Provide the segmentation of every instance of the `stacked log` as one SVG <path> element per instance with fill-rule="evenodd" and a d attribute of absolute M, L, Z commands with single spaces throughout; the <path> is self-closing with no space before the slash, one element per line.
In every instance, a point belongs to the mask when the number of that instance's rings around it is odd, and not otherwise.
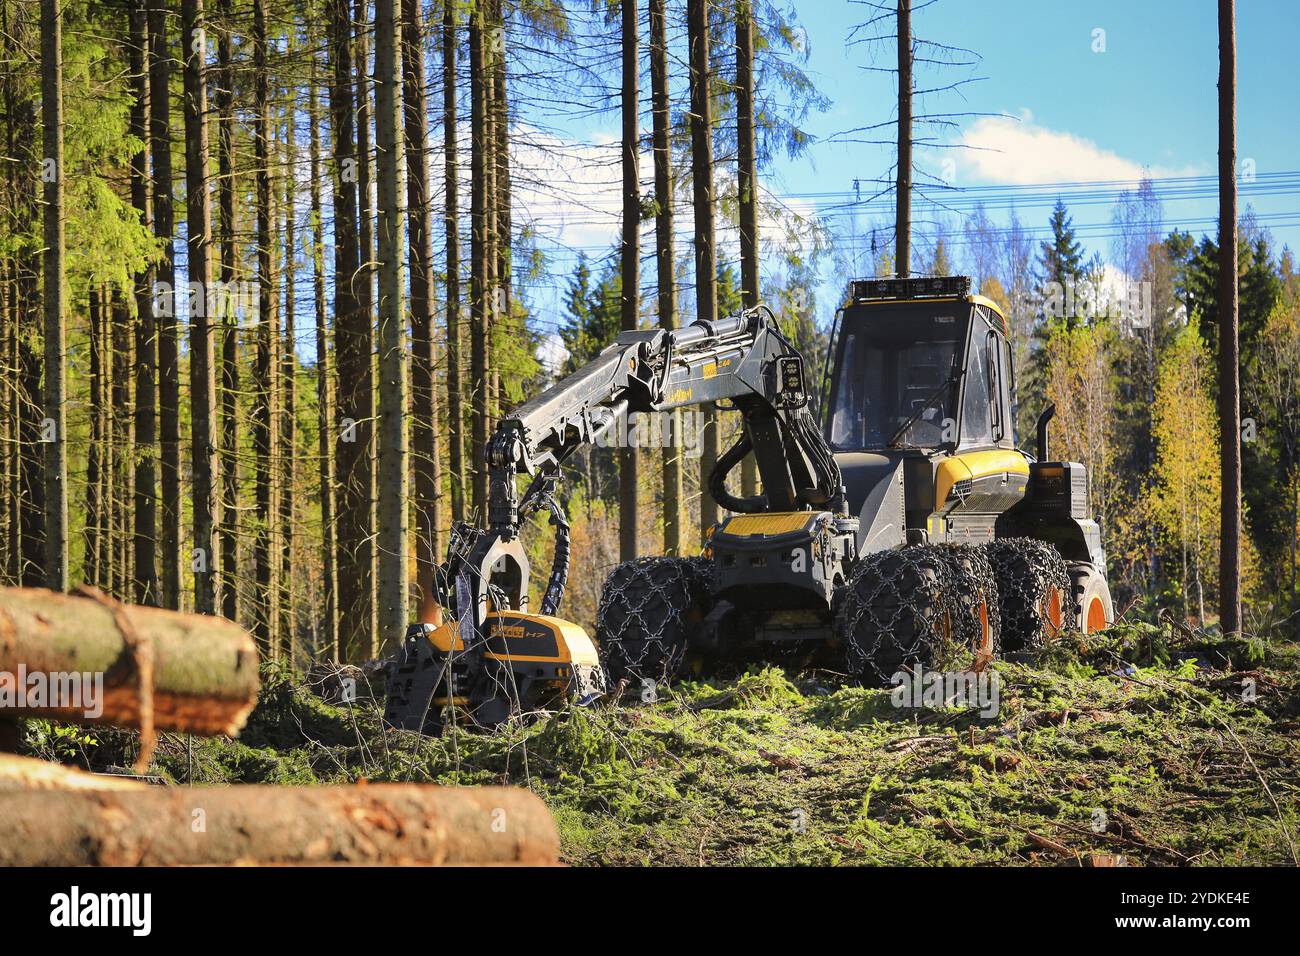
<path fill-rule="evenodd" d="M 235 623 L 218 617 L 184 614 L 163 609 L 121 605 L 88 590 L 87 596 L 62 594 L 42 589 L 0 587 L 0 681 L 17 682 L 17 674 L 99 674 L 103 679 L 102 711 L 89 717 L 83 707 L 23 706 L 13 686 L 0 688 L 12 694 L 2 712 L 6 717 L 45 717 L 79 723 L 104 723 L 123 727 L 191 732 L 200 735 L 237 734 L 255 705 L 258 691 L 258 657 L 252 637 Z"/>
<path fill-rule="evenodd" d="M 148 789 L 146 784 L 127 778 L 101 774 L 93 774 L 41 760 L 8 754 L 0 754 L 0 795 L 23 791 L 73 790 L 78 791 L 128 790 L 133 791 Z"/>
<path fill-rule="evenodd" d="M 61 866 L 292 865 L 348 864 L 375 865 L 554 864 L 559 857 L 558 835 L 543 801 L 525 790 L 504 787 L 454 788 L 412 784 L 377 784 L 346 787 L 297 788 L 253 785 L 221 788 L 146 788 L 129 791 L 52 791 L 5 794 L 0 819 L 0 866 Z"/>
<path fill-rule="evenodd" d="M 0 754 L 0 866 L 346 865 L 555 864 L 560 844 L 550 812 L 536 795 L 512 787 L 450 788 L 411 784 L 304 787 L 251 786 L 182 788 L 150 786 L 136 780 L 93 774 L 9 754 Z M 0 588 L 0 733 L 8 728 L 12 750 L 16 717 L 39 717 L 140 729 L 142 742 L 138 773 L 148 764 L 155 729 L 210 735 L 237 735 L 257 701 L 257 651 L 249 634 L 228 620 L 120 604 L 90 588 L 72 596 L 39 589 Z M 80 702 L 74 704 L 28 693 L 27 676 L 47 681 L 54 675 L 80 675 Z"/>

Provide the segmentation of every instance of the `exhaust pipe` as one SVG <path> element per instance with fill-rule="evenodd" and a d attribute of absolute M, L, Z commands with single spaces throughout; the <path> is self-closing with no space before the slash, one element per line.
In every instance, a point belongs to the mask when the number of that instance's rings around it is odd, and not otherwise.
<path fill-rule="evenodd" d="M 1048 439 L 1048 424 L 1057 411 L 1054 403 L 1049 403 L 1037 419 L 1037 461 L 1042 462 L 1047 461 L 1049 448 Z"/>

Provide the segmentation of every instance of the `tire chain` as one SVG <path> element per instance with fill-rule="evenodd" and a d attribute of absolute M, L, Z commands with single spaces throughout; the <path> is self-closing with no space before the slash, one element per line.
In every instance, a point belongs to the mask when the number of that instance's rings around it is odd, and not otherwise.
<path fill-rule="evenodd" d="M 997 583 L 998 615 L 1001 622 L 1003 648 L 1011 652 L 1041 647 L 1046 639 L 1049 622 L 1045 613 L 1044 603 L 1051 587 L 1060 588 L 1064 626 L 1072 624 L 1070 580 L 1063 559 L 1053 546 L 1040 540 L 1027 538 L 1009 538 L 996 540 L 983 546 L 992 566 Z"/>
<path fill-rule="evenodd" d="M 635 559 L 618 564 L 607 577 L 598 608 L 596 631 L 601 660 L 611 687 L 624 677 L 659 680 L 675 676 L 686 654 L 686 616 L 692 608 L 702 608 L 707 604 L 712 566 L 708 559 L 655 556 Z"/>
<path fill-rule="evenodd" d="M 952 628 L 945 625 L 960 616 L 959 577 L 952 560 L 937 547 L 918 545 L 871 554 L 862 559 L 850 577 L 836 621 L 836 632 L 844 646 L 848 672 L 866 683 L 884 687 L 901 668 L 918 665 L 923 668 L 947 664 L 957 651 Z"/>
<path fill-rule="evenodd" d="M 937 546 L 942 555 L 948 559 L 958 583 L 956 599 L 960 609 L 954 620 L 954 637 L 973 652 L 979 649 L 983 641 L 980 608 L 983 603 L 990 633 L 992 657 L 996 659 L 1002 652 L 1002 632 L 997 578 L 989 556 L 982 546 L 966 544 L 943 544 Z"/>

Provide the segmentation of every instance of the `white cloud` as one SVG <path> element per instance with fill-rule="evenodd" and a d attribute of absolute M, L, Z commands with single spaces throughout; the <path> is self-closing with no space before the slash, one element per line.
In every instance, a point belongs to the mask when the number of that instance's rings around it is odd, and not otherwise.
<path fill-rule="evenodd" d="M 1156 177 L 1196 175 L 1202 171 L 1193 166 L 1175 168 L 1146 164 L 1123 157 L 1073 133 L 1050 129 L 1035 123 L 1027 109 L 1019 118 L 1002 116 L 978 118 L 964 130 L 957 142 L 965 148 L 954 151 L 960 178 L 992 183 L 1013 185 L 1060 182 L 1088 182 L 1138 179 L 1145 175 Z"/>

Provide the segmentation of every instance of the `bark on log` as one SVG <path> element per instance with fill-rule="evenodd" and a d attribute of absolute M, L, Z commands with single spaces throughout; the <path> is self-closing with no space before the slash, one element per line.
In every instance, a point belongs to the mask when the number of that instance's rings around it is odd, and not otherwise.
<path fill-rule="evenodd" d="M 46 792 L 5 794 L 0 819 L 0 866 L 112 866 L 380 864 L 384 865 L 553 864 L 558 860 L 559 841 L 551 816 L 542 801 L 528 791 L 506 787 L 454 788 L 409 784 L 383 784 L 362 786 L 293 788 L 254 785 L 222 788 L 146 788 L 137 792 Z"/>
<path fill-rule="evenodd" d="M 141 689 L 137 661 L 142 655 L 152 658 L 152 725 L 161 730 L 186 731 L 202 735 L 237 734 L 256 702 L 258 689 L 257 654 L 251 637 L 235 623 L 216 617 L 184 614 L 167 610 L 126 605 L 113 606 L 83 596 L 60 594 L 42 589 L 0 588 L 0 681 L 14 682 L 21 664 L 28 674 L 87 673 L 103 675 L 102 714 L 88 718 L 81 707 L 9 707 L 4 716 L 47 717 L 81 723 L 100 723 L 141 728 Z M 144 654 L 134 654 L 128 643 L 137 637 Z"/>
<path fill-rule="evenodd" d="M 8 795 L 12 792 L 39 791 L 135 791 L 148 789 L 148 784 L 132 779 L 87 773 L 78 769 L 32 758 L 0 753 L 0 794 Z"/>

